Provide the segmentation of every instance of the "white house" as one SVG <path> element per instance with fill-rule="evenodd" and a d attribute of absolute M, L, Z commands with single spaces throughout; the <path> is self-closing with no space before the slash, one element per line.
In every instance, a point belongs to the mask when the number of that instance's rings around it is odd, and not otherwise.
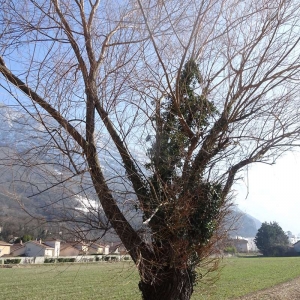
<path fill-rule="evenodd" d="M 237 237 L 236 239 L 232 239 L 231 242 L 234 246 L 238 252 L 249 252 L 249 249 L 248 240 L 247 240 L 243 238 Z"/>
<path fill-rule="evenodd" d="M 45 257 L 53 257 L 55 252 L 55 251 L 54 247 L 53 247 L 46 245 L 40 241 L 29 241 L 25 243 L 25 256 L 30 257 L 44 256 Z"/>
<path fill-rule="evenodd" d="M 95 243 L 91 243 L 88 248 L 88 254 L 103 254 L 107 255 L 109 254 L 110 246 L 108 245 L 101 244 Z"/>
<path fill-rule="evenodd" d="M 61 244 L 60 240 L 54 239 L 50 239 L 52 240 L 47 240 L 43 242 L 44 245 L 54 248 L 54 252 L 53 256 L 58 257 L 60 256 L 60 248 Z"/>
<path fill-rule="evenodd" d="M 243 238 L 248 241 L 248 251 L 257 252 L 258 250 L 258 249 L 254 241 L 255 240 L 254 236 L 253 238 Z"/>

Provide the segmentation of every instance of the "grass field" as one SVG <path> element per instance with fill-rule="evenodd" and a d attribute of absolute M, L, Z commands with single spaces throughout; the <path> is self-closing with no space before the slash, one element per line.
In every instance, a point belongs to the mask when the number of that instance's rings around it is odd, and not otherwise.
<path fill-rule="evenodd" d="M 134 266 L 129 262 L 119 263 L 79 264 L 48 265 L 21 267 L 16 267 L 8 269 L 0 268 L 0 299 L 101 299 L 108 300 L 113 299 L 130 300 L 141 299 L 137 288 L 138 276 Z M 209 299 L 231 299 L 261 289 L 266 288 L 291 279 L 300 276 L 300 258 L 232 258 L 224 260 L 219 280 L 212 286 L 200 283 L 196 288 L 192 299 L 196 300 Z"/>
<path fill-rule="evenodd" d="M 289 257 L 283 258 L 279 257 L 275 258 L 253 257 L 237 258 L 225 259 L 223 264 L 224 266 L 221 272 L 219 280 L 209 289 L 200 284 L 196 289 L 193 299 L 210 299 L 214 300 L 225 299 L 232 299 L 232 298 L 248 294 L 252 292 L 273 286 L 300 276 L 300 257 Z"/>

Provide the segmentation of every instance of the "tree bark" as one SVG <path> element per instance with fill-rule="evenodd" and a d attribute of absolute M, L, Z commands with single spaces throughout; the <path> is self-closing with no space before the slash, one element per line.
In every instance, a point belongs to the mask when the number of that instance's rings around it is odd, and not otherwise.
<path fill-rule="evenodd" d="M 139 284 L 139 288 L 142 293 L 143 300 L 189 300 L 193 292 L 193 288 L 195 279 L 190 270 L 186 269 L 178 269 L 173 268 L 165 270 L 158 272 L 151 282 L 148 281 L 146 282 L 142 279 Z"/>

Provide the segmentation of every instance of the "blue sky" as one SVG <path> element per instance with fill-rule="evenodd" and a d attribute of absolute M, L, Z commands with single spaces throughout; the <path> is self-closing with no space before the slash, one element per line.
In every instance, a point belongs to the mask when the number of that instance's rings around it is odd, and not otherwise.
<path fill-rule="evenodd" d="M 293 152 L 287 154 L 279 159 L 275 165 L 271 166 L 263 164 L 256 164 L 249 168 L 247 181 L 247 172 L 244 172 L 244 182 L 241 181 L 235 185 L 236 195 L 236 202 L 241 210 L 253 216 L 262 222 L 267 221 L 267 222 L 274 221 L 278 222 L 285 232 L 289 230 L 294 234 L 300 233 L 300 153 Z"/>

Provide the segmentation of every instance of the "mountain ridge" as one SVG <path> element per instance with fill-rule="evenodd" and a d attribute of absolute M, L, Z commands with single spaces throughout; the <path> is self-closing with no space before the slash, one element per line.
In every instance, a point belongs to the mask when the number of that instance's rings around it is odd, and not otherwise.
<path fill-rule="evenodd" d="M 89 196 L 91 187 L 85 183 L 82 195 L 80 189 L 76 188 L 76 182 L 71 179 L 60 188 L 60 185 L 55 186 L 55 180 L 64 180 L 73 174 L 64 174 L 65 172 L 58 168 L 59 164 L 55 162 L 49 166 L 44 163 L 47 158 L 43 155 L 43 151 L 38 152 L 41 148 L 40 141 L 45 141 L 46 133 L 42 131 L 37 122 L 33 119 L 29 120 L 25 115 L 3 104 L 0 104 L 0 158 L 2 161 L 0 168 L 1 179 L 0 186 L 0 202 L 2 209 L 0 216 L 1 223 L 1 216 L 16 214 L 16 218 L 24 217 L 25 209 L 30 215 L 41 217 L 51 221 L 55 215 L 55 210 L 66 209 L 69 218 L 89 212 L 93 214 L 99 212 L 101 208 L 100 204 L 96 208 L 92 205 L 96 200 Z M 246 237 L 254 237 L 261 222 L 249 215 L 241 212 L 238 208 L 231 212 L 233 218 L 239 220 L 236 225 L 237 229 L 230 234 Z M 103 158 L 104 163 L 106 161 L 110 168 L 114 170 L 118 168 L 116 153 L 108 150 L 109 156 Z M 39 154 L 34 156 L 36 165 L 30 165 L 31 171 L 26 170 L 26 152 L 35 151 Z M 53 187 L 51 187 L 40 180 L 44 176 L 50 176 L 49 181 L 53 180 Z M 21 212 L 16 212 L 19 205 Z M 55 157 L 55 152 L 53 152 L 51 157 Z M 105 156 L 106 150 L 104 147 L 103 152 Z M 129 218 L 133 218 L 132 212 Z M 62 205 L 59 203 L 63 198 Z M 39 192 L 45 189 L 45 192 Z M 69 206 L 70 211 L 67 210 Z"/>

